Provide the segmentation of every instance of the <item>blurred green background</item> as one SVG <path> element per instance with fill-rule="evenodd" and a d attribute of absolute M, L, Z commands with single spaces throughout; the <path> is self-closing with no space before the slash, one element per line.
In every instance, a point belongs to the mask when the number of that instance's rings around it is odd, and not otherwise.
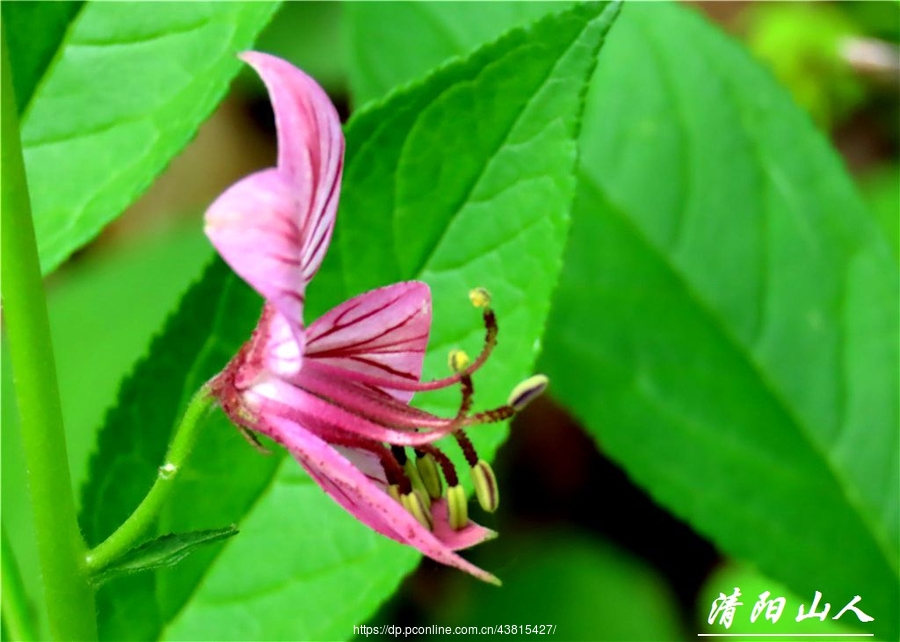
<path fill-rule="evenodd" d="M 403 625 L 555 624 L 575 639 L 638 640 L 688 639 L 704 629 L 711 599 L 739 584 L 747 597 L 768 589 L 776 595 L 790 595 L 773 582 L 720 556 L 714 546 L 654 503 L 615 463 L 611 462 L 561 409 L 545 398 L 517 419 L 495 466 L 503 493 L 502 509 L 487 524 L 503 533 L 499 540 L 475 549 L 469 557 L 505 579 L 503 591 L 477 584 L 467 577 L 426 560 L 370 623 Z M 273 133 L 262 88 L 247 70 L 196 139 L 146 195 L 99 238 L 48 279 L 48 297 L 75 486 L 81 486 L 95 433 L 120 381 L 212 253 L 200 230 L 202 209 L 229 183 L 274 158 Z M 900 214 L 900 173 L 898 169 L 898 71 L 877 66 L 877 45 L 896 46 L 900 32 L 897 2 L 731 3 L 698 3 L 699 8 L 744 42 L 771 69 L 838 147 L 898 256 L 898 218 Z M 346 7 L 339 3 L 287 3 L 282 8 L 256 46 L 291 60 L 322 82 L 346 117 L 357 106 L 349 94 Z M 2 432 L 3 508 L 10 524 L 30 518 L 20 490 L 24 480 L 16 429 Z M 35 545 L 26 530 L 9 533 L 24 569 L 36 569 Z M 4 350 L 2 421 L 7 428 L 16 420 Z M 812 596 L 791 597 L 782 623 L 792 630 L 791 606 Z M 103 317 L 102 326 L 88 320 Z"/>

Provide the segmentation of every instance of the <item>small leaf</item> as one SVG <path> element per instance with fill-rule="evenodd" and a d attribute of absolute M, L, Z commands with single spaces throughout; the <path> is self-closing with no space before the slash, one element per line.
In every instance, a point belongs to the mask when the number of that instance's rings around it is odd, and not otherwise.
<path fill-rule="evenodd" d="M 4 8 L 4 17 L 11 11 L 17 28 L 13 57 L 16 89 L 31 99 L 22 106 L 22 141 L 42 271 L 47 274 L 116 217 L 144 191 L 168 162 L 183 148 L 222 97 L 238 68 L 237 52 L 249 48 L 278 5 L 271 2 L 122 4 L 87 2 L 77 12 L 42 8 Z M 35 40 L 22 40 L 19 34 L 42 34 Z"/>
<path fill-rule="evenodd" d="M 98 585 L 124 575 L 173 566 L 201 547 L 232 537 L 239 532 L 235 524 L 225 528 L 167 534 L 144 543 L 126 553 L 101 571 L 92 579 Z"/>

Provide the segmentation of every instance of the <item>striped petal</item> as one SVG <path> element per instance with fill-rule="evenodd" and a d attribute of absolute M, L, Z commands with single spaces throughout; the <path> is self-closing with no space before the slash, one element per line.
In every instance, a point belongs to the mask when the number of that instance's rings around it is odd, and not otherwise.
<path fill-rule="evenodd" d="M 500 583 L 496 577 L 457 555 L 453 550 L 474 545 L 494 537 L 495 533 L 472 522 L 456 532 L 446 524 L 446 508 L 442 502 L 435 502 L 432 508 L 435 525 L 434 533 L 425 528 L 397 502 L 386 493 L 381 484 L 364 474 L 344 455 L 311 432 L 288 420 L 274 417 L 269 420 L 270 426 L 262 430 L 284 445 L 311 476 L 329 495 L 356 518 L 374 530 L 399 542 L 412 546 L 425 555 L 441 563 L 458 568 L 484 581 L 496 584 Z"/>
<path fill-rule="evenodd" d="M 296 249 L 299 242 L 299 231 L 296 225 L 296 205 L 290 185 L 277 170 L 271 169 L 253 174 L 241 180 L 218 197 L 206 212 L 205 232 L 224 260 L 294 327 L 293 332 L 298 341 L 302 341 L 302 318 L 304 298 L 302 283 L 302 263 Z"/>
<path fill-rule="evenodd" d="M 268 89 L 274 112 L 278 141 L 278 171 L 284 174 L 292 185 L 297 208 L 295 223 L 298 231 L 299 247 L 295 248 L 302 266 L 302 282 L 305 287 L 319 267 L 329 244 L 336 214 L 343 166 L 344 139 L 338 114 L 327 95 L 313 79 L 286 61 L 276 57 L 258 52 L 246 52 L 240 57 L 257 71 Z"/>
<path fill-rule="evenodd" d="M 431 324 L 431 298 L 429 286 L 423 282 L 411 281 L 398 283 L 364 293 L 336 307 L 308 327 L 305 356 L 309 363 L 322 363 L 341 368 L 350 379 L 354 372 L 377 376 L 385 381 L 419 382 Z M 413 392 L 381 388 L 401 401 L 408 402 Z"/>
<path fill-rule="evenodd" d="M 225 261 L 278 311 L 289 325 L 298 345 L 302 349 L 304 289 L 318 269 L 330 242 L 338 201 L 343 160 L 344 142 L 338 115 L 324 91 L 307 75 L 283 60 L 256 52 L 247 52 L 242 57 L 260 73 L 268 89 L 273 106 L 278 134 L 278 166 L 246 177 L 227 190 L 211 205 L 206 214 L 206 233 Z"/>

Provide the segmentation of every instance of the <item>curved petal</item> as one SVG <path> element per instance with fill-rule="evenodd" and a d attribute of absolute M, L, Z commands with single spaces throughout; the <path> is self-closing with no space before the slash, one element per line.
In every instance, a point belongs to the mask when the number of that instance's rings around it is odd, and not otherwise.
<path fill-rule="evenodd" d="M 238 371 L 235 383 L 240 390 L 245 391 L 263 380 L 270 379 L 270 373 L 280 377 L 289 377 L 300 371 L 303 360 L 303 350 L 305 339 L 301 326 L 299 333 L 295 331 L 295 327 L 272 304 L 265 304 L 261 317 L 246 347 L 242 364 Z"/>
<path fill-rule="evenodd" d="M 330 240 L 337 209 L 343 163 L 344 139 L 338 114 L 327 95 L 312 78 L 286 61 L 276 57 L 258 52 L 246 52 L 240 57 L 255 69 L 267 87 L 274 111 L 278 139 L 278 170 L 285 175 L 293 187 L 297 206 L 295 222 L 301 244 L 296 249 L 298 259 L 301 265 L 303 284 L 308 283 L 320 266 Z"/>
<path fill-rule="evenodd" d="M 277 170 L 269 169 L 248 176 L 231 186 L 210 205 L 205 216 L 205 233 L 224 260 L 249 284 L 288 320 L 298 341 L 302 341 L 302 316 L 304 300 L 304 282 L 302 278 L 302 265 L 296 250 L 300 239 L 296 221 L 297 205 L 290 185 Z"/>
<path fill-rule="evenodd" d="M 351 378 L 353 372 L 379 376 L 380 379 L 419 382 L 431 324 L 431 297 L 428 285 L 417 280 L 395 284 L 364 293 L 336 307 L 311 324 L 307 331 L 306 358 L 339 367 Z M 411 398 L 412 392 L 389 389 L 385 386 L 384 391 L 405 402 Z"/>
<path fill-rule="evenodd" d="M 271 419 L 270 426 L 260 428 L 288 448 L 292 455 L 327 493 L 356 518 L 374 530 L 401 543 L 413 546 L 425 555 L 441 563 L 461 569 L 484 581 L 499 584 L 496 577 L 455 554 L 452 546 L 437 537 L 446 530 L 442 526 L 433 533 L 425 528 L 392 498 L 375 482 L 357 469 L 348 459 L 315 435 L 296 424 L 276 417 Z M 454 535 L 452 544 L 474 545 L 493 536 L 493 532 L 472 523 Z"/>

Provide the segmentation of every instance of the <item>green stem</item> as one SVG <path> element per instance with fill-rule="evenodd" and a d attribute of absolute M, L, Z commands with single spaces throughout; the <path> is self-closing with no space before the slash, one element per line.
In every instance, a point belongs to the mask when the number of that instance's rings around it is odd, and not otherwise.
<path fill-rule="evenodd" d="M 89 552 L 87 558 L 88 570 L 94 575 L 100 572 L 112 562 L 139 543 L 156 521 L 161 509 L 172 492 L 177 475 L 182 469 L 197 440 L 201 420 L 208 409 L 212 407 L 215 400 L 210 394 L 208 389 L 205 385 L 194 395 L 177 429 L 163 465 L 159 468 L 159 472 L 152 487 L 141 503 L 122 525 L 103 542 Z"/>
<path fill-rule="evenodd" d="M 85 546 L 76 519 L 54 360 L 19 133 L 18 121 L 5 36 L 0 35 L 2 90 L 2 128 L 0 134 L 2 185 L 2 234 L 0 238 L 0 277 L 3 287 L 3 312 L 21 422 L 22 438 L 31 501 L 35 520 L 38 549 L 51 634 L 55 639 L 74 640 L 96 639 L 97 632 L 93 590 L 84 567 Z"/>
<path fill-rule="evenodd" d="M 11 544 L 4 525 L 2 529 L 2 550 L 0 550 L 0 577 L 3 589 L 1 594 L 3 621 L 9 635 L 9 639 L 16 640 L 38 640 L 34 626 L 34 622 L 29 606 L 28 599 Z"/>

